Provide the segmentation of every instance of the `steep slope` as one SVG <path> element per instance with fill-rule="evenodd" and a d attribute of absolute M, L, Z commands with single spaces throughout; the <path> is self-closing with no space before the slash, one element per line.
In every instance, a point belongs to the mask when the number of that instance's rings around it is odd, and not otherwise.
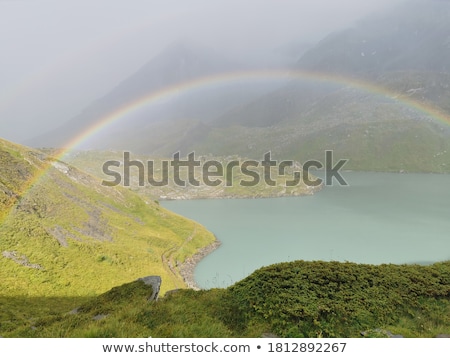
<path fill-rule="evenodd" d="M 448 20 L 450 16 L 450 6 L 448 1 L 434 0 L 429 1 L 417 0 L 408 0 L 394 9 L 361 20 L 355 27 L 339 32 L 331 34 L 303 56 L 298 63 L 298 67 L 306 70 L 353 75 L 357 74 L 364 77 L 376 77 L 382 73 L 408 70 L 442 72 L 450 72 L 450 65 L 448 60 L 450 56 L 450 25 Z"/>
<path fill-rule="evenodd" d="M 352 87 L 352 83 L 361 80 L 403 94 L 450 111 L 448 96 L 448 81 L 450 50 L 450 25 L 448 21 L 450 14 L 450 2 L 434 1 L 412 0 L 394 9 L 363 20 L 353 27 L 330 35 L 304 54 L 298 61 L 295 70 L 321 75 L 321 82 L 327 82 L 327 76 L 332 83 L 335 75 L 342 79 L 342 84 L 333 87 L 321 85 L 295 81 L 289 86 L 267 96 L 241 111 L 241 123 L 245 125 L 249 118 L 257 119 L 264 125 L 273 124 L 286 117 L 299 116 L 310 109 L 309 104 L 322 100 L 334 89 L 341 87 Z M 263 107 L 270 110 L 255 114 L 250 113 L 251 107 Z M 230 119 L 225 116 L 220 121 L 225 122 Z M 416 91 L 404 93 L 412 88 Z M 276 115 L 281 110 L 283 115 Z"/>
<path fill-rule="evenodd" d="M 33 316 L 38 311 L 57 311 L 64 308 L 64 300 L 56 304 L 57 298 L 66 298 L 71 305 L 86 297 L 103 292 L 114 286 L 151 274 L 159 275 L 165 280 L 162 291 L 185 287 L 180 271 L 179 265 L 203 247 L 214 242 L 214 236 L 200 225 L 167 211 L 154 202 L 146 202 L 129 190 L 102 187 L 99 180 L 63 163 L 34 150 L 0 140 L 0 211 L 1 215 L 0 238 L 0 302 L 2 309 L 0 316 L 0 329 L 6 325 L 13 325 L 18 318 L 17 313 L 24 318 Z M 41 304 L 32 304 L 40 299 Z"/>

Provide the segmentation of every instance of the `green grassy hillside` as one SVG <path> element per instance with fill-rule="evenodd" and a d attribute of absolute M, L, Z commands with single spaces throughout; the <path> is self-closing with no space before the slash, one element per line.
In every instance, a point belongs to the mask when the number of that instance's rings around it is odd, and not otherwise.
<path fill-rule="evenodd" d="M 124 283 L 153 273 L 160 276 L 165 280 L 160 292 L 186 287 L 180 271 L 181 263 L 204 247 L 214 242 L 214 236 L 200 225 L 169 212 L 152 201 L 146 202 L 130 190 L 102 187 L 98 180 L 64 163 L 55 160 L 37 151 L 0 140 L 0 267 L 0 334 L 23 322 L 45 314 L 61 312 L 74 304 Z"/>
<path fill-rule="evenodd" d="M 298 261 L 263 267 L 241 281 L 226 289 L 216 289 L 199 291 L 183 290 L 172 292 L 157 301 L 146 301 L 150 291 L 139 282 L 125 284 L 82 305 L 78 311 L 41 319 L 18 328 L 8 334 L 17 337 L 178 337 L 259 337 L 264 336 L 293 337 L 362 337 L 384 337 L 394 334 L 410 337 L 434 337 L 440 334 L 450 334 L 450 262 L 438 263 L 430 266 L 408 265 L 371 265 L 331 262 L 311 262 Z M 94 320 L 100 314 L 102 319 Z"/>

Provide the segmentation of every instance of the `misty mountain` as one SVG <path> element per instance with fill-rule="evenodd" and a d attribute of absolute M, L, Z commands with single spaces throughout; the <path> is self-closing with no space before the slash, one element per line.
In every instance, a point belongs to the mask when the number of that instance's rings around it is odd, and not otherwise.
<path fill-rule="evenodd" d="M 448 99 L 448 80 L 446 76 L 450 70 L 450 2 L 436 1 L 411 1 L 387 13 L 379 14 L 360 21 L 356 26 L 330 35 L 321 41 L 300 58 L 295 67 L 297 71 L 315 73 L 324 78 L 338 76 L 349 82 L 362 80 L 401 95 L 411 96 L 418 100 L 435 105 L 445 111 L 450 111 L 450 105 Z M 329 83 L 293 80 L 291 84 L 254 102 L 237 110 L 231 111 L 217 120 L 221 125 L 228 123 L 258 126 L 266 126 L 287 119 L 300 120 L 316 106 L 326 109 L 330 94 L 339 95 L 338 90 L 342 90 L 347 84 L 342 85 Z M 328 111 L 331 116 L 335 111 Z"/>
<path fill-rule="evenodd" d="M 150 151 L 158 147 L 166 127 L 182 127 L 183 132 L 192 128 L 196 128 L 199 121 L 207 123 L 234 107 L 244 103 L 276 88 L 272 85 L 260 84 L 227 83 L 226 78 L 223 85 L 212 86 L 196 86 L 195 82 L 202 79 L 206 80 L 225 73 L 231 75 L 235 72 L 249 70 L 248 66 L 229 60 L 209 49 L 186 42 L 176 42 L 151 60 L 130 77 L 124 80 L 107 94 L 87 107 L 77 116 L 53 131 L 33 139 L 28 144 L 37 147 L 62 147 L 76 136 L 114 112 L 146 97 L 166 93 L 161 100 L 154 101 L 146 107 L 112 127 L 105 130 L 104 135 L 88 145 L 97 148 L 127 148 Z M 141 140 L 135 136 L 145 134 L 146 145 L 140 145 Z M 192 86 L 193 91 L 183 91 L 183 87 Z M 153 147 L 150 143 L 156 143 Z"/>
<path fill-rule="evenodd" d="M 198 154 L 227 155 L 236 154 L 246 157 L 260 158 L 269 151 L 279 158 L 296 160 L 321 159 L 325 150 L 334 149 L 337 155 L 350 159 L 349 168 L 368 170 L 450 171 L 449 127 L 432 117 L 435 112 L 450 114 L 450 21 L 450 2 L 413 0 L 388 11 L 365 18 L 346 30 L 331 34 L 311 48 L 302 54 L 292 71 L 291 81 L 274 89 L 239 85 L 185 93 L 175 99 L 153 106 L 135 117 L 120 121 L 121 125 L 113 126 L 88 145 L 97 149 L 128 149 L 138 153 L 161 156 L 169 156 L 178 151 L 185 153 L 195 150 Z M 175 46 L 161 54 L 99 101 L 86 109 L 82 114 L 39 142 L 41 146 L 55 145 L 55 138 L 67 138 L 81 128 L 89 127 L 105 115 L 147 93 L 175 83 L 214 75 L 222 71 L 235 71 L 237 67 L 216 56 L 184 46 Z"/>
<path fill-rule="evenodd" d="M 445 114 L 450 114 L 450 2 L 436 1 L 411 1 L 391 11 L 364 19 L 353 27 L 330 35 L 304 54 L 299 60 L 292 75 L 291 83 L 280 89 L 228 112 L 213 122 L 214 128 L 202 141 L 186 149 L 215 154 L 246 154 L 253 157 L 261 158 L 262 154 L 270 150 L 279 157 L 304 161 L 312 158 L 321 160 L 326 149 L 334 149 L 337 155 L 350 159 L 349 168 L 375 170 L 450 171 L 449 146 L 450 131 L 449 126 L 433 118 L 433 114 L 416 108 L 432 108 Z M 297 76 L 295 70 L 301 73 L 310 73 L 312 78 Z"/>
<path fill-rule="evenodd" d="M 330 35 L 309 51 L 299 61 L 297 67 L 303 70 L 355 75 L 367 78 L 375 78 L 382 73 L 409 70 L 413 71 L 450 72 L 450 7 L 448 1 L 436 1 L 412 0 L 388 12 L 378 14 L 359 21 L 356 26 Z"/>

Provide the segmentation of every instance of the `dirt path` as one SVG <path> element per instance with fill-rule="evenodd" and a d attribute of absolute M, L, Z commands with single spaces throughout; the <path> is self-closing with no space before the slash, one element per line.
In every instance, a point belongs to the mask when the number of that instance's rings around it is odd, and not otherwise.
<path fill-rule="evenodd" d="M 197 225 L 195 225 L 193 230 L 191 234 L 185 239 L 181 245 L 178 245 L 168 249 L 161 256 L 161 260 L 163 264 L 164 269 L 169 273 L 172 278 L 172 281 L 176 289 L 180 288 L 177 283 L 177 279 L 180 275 L 186 281 L 182 273 L 182 269 L 180 269 L 178 273 L 176 267 L 179 265 L 175 262 L 174 264 L 174 256 L 180 249 L 186 245 L 195 237 L 197 230 Z"/>
<path fill-rule="evenodd" d="M 176 262 L 174 262 L 174 256 L 179 250 L 190 242 L 195 237 L 197 230 L 197 226 L 195 226 L 191 234 L 185 239 L 181 245 L 170 248 L 161 255 L 161 259 L 165 270 L 170 274 L 173 283 L 176 289 L 179 289 L 177 277 L 181 276 L 188 288 L 199 290 L 194 278 L 194 270 L 198 263 L 206 256 L 218 248 L 221 244 L 217 239 L 209 245 L 200 249 L 197 253 L 187 259 L 180 265 Z"/>

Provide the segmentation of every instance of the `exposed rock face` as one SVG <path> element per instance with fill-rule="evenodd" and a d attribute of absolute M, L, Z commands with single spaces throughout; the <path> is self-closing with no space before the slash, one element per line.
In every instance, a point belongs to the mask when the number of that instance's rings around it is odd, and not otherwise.
<path fill-rule="evenodd" d="M 152 294 L 149 298 L 149 301 L 156 300 L 158 299 L 158 297 L 162 281 L 160 276 L 147 276 L 145 277 L 137 279 L 142 281 L 147 285 L 152 287 Z"/>
<path fill-rule="evenodd" d="M 28 258 L 26 256 L 15 251 L 3 251 L 2 254 L 3 257 L 13 260 L 13 261 L 22 266 L 40 270 L 44 269 L 41 265 L 37 264 L 30 263 Z"/>

